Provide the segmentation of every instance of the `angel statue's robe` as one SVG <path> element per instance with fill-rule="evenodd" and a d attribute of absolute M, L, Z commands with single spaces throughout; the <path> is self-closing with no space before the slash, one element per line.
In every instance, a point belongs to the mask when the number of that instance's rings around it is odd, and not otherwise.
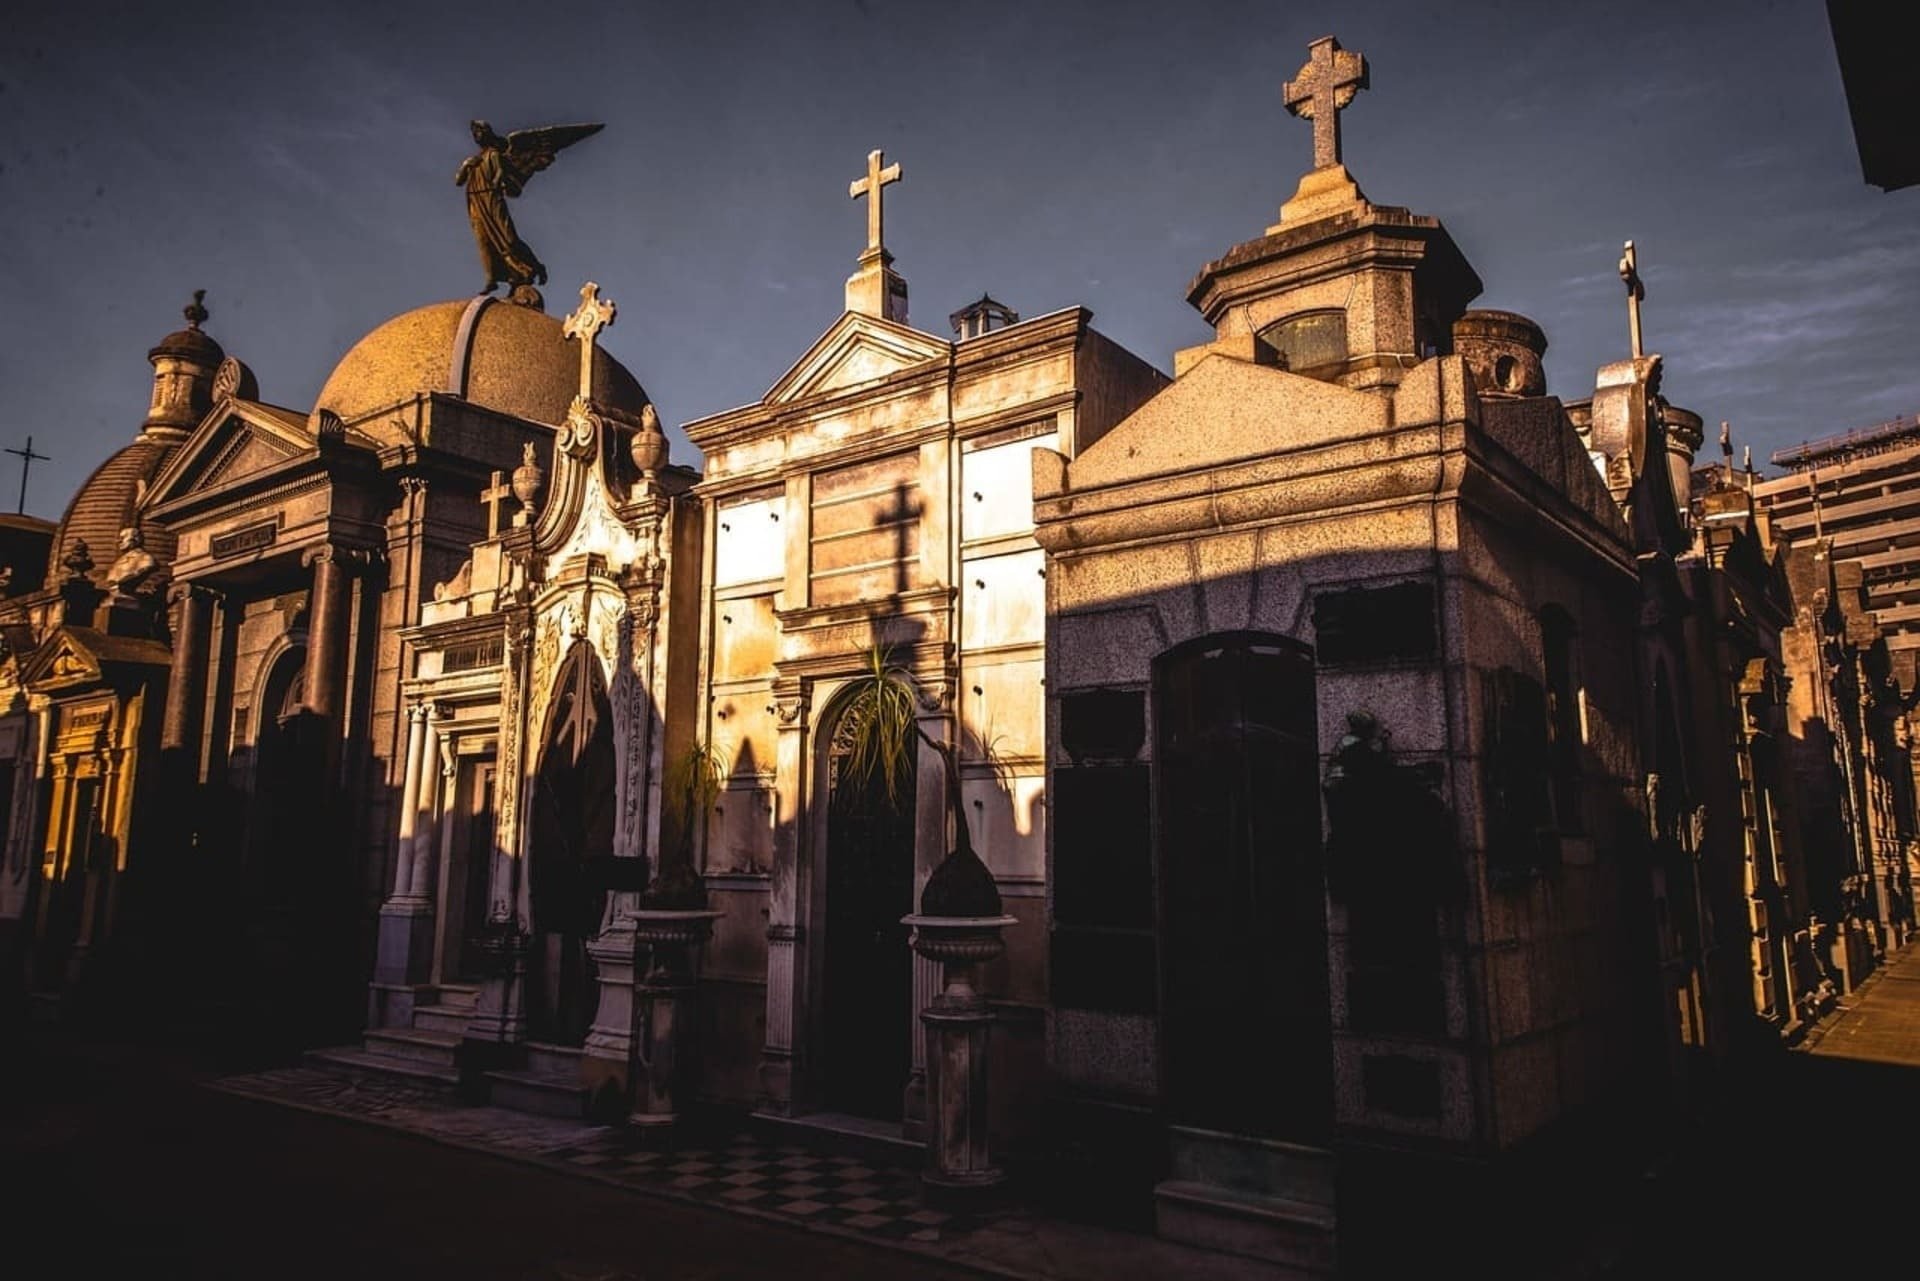
<path fill-rule="evenodd" d="M 496 146 L 484 146 L 479 153 L 464 161 L 457 177 L 466 190 L 469 216 L 487 275 L 488 290 L 499 281 L 515 286 L 545 281 L 545 267 L 519 236 L 508 210 L 507 199 L 520 194 L 527 176 Z"/>

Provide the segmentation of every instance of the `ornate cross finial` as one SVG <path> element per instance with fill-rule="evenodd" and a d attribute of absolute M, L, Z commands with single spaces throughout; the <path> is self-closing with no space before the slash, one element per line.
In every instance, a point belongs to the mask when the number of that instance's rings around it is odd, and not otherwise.
<path fill-rule="evenodd" d="M 877 149 L 869 152 L 866 177 L 851 181 L 849 188 L 850 198 L 857 199 L 863 195 L 868 196 L 868 252 L 883 250 L 883 187 L 902 180 L 902 170 L 899 162 L 882 168 L 883 151 Z"/>
<path fill-rule="evenodd" d="M 507 482 L 505 472 L 495 469 L 491 474 L 490 485 L 480 493 L 480 499 L 488 513 L 488 539 L 498 538 L 500 525 L 500 504 L 515 495 L 513 489 Z"/>
<path fill-rule="evenodd" d="M 1328 35 L 1309 45 L 1309 59 L 1295 78 L 1284 83 L 1284 105 L 1294 116 L 1314 122 L 1314 168 L 1326 168 L 1342 163 L 1338 112 L 1348 106 L 1358 91 L 1369 87 L 1367 62 L 1360 53 L 1343 49 L 1336 38 Z"/>
<path fill-rule="evenodd" d="M 1631 354 L 1636 358 L 1644 355 L 1642 337 L 1640 305 L 1645 295 L 1644 285 L 1637 273 L 1637 259 L 1634 242 L 1630 239 L 1624 243 L 1624 251 L 1618 267 L 1619 275 L 1627 289 L 1630 328 Z"/>
<path fill-rule="evenodd" d="M 612 300 L 599 298 L 597 283 L 589 281 L 580 288 L 580 307 L 565 319 L 563 330 L 566 337 L 579 339 L 581 346 L 580 399 L 589 401 L 592 396 L 592 363 L 597 333 L 615 323 L 617 307 Z"/>

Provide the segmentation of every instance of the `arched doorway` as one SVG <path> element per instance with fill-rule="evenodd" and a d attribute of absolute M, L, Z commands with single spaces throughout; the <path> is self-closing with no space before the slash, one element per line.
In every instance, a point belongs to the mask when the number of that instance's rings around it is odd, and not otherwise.
<path fill-rule="evenodd" d="M 910 769 L 891 795 L 882 776 L 852 777 L 847 767 L 851 744 L 859 728 L 859 708 L 850 706 L 839 713 L 827 751 L 826 778 L 828 792 L 826 853 L 823 1101 L 830 1110 L 887 1121 L 899 1121 L 911 1062 L 912 1010 L 912 961 L 902 917 L 911 913 L 915 852 L 915 773 Z"/>
<path fill-rule="evenodd" d="M 576 640 L 561 664 L 548 714 L 534 787 L 529 852 L 529 887 L 533 934 L 528 977 L 528 1031 L 533 1040 L 572 1046 L 582 1045 L 592 1024 L 598 1001 L 598 986 L 585 943 L 599 931 L 607 893 L 592 880 L 592 868 L 612 855 L 615 818 L 616 761 L 611 710 L 599 657 L 586 641 Z"/>
<path fill-rule="evenodd" d="M 343 1004 L 350 992 L 358 1005 L 352 962 L 342 949 L 353 938 L 349 852 L 330 841 L 325 721 L 307 710 L 304 700 L 306 649 L 294 645 L 273 660 L 256 704 L 250 798 L 244 820 L 242 880 L 247 898 L 246 916 L 253 974 L 296 1035 L 331 1035 L 349 1014 Z"/>
<path fill-rule="evenodd" d="M 1322 854 L 1314 664 L 1310 654 L 1292 641 L 1250 633 L 1231 633 L 1191 641 L 1156 659 L 1154 671 L 1158 872 L 1161 887 L 1164 1078 L 1168 1117 L 1178 1124 L 1306 1142 L 1324 1142 L 1331 1134 L 1333 1107 L 1324 866 Z"/>

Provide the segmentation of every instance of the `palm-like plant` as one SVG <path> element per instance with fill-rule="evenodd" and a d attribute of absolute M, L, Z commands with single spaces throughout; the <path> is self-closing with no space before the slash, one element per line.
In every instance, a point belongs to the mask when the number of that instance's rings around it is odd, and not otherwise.
<path fill-rule="evenodd" d="M 947 807 L 952 823 L 954 845 L 930 877 L 922 896 L 922 913 L 932 916 L 996 916 L 1002 907 L 993 877 L 974 851 L 963 804 L 957 754 L 952 744 L 932 738 L 920 726 L 918 718 L 919 688 L 910 671 L 894 661 L 891 651 L 877 644 L 868 649 L 862 672 L 852 682 L 843 715 L 851 726 L 843 778 L 857 784 L 878 781 L 890 805 L 898 806 L 911 776 L 917 745 L 923 743 L 941 758 Z"/>
<path fill-rule="evenodd" d="M 647 906 L 658 908 L 697 908 L 705 905 L 704 884 L 693 868 L 694 843 L 701 824 L 719 795 L 724 773 L 723 762 L 707 743 L 696 740 L 666 764 L 663 791 L 671 810 L 664 816 L 667 820 L 662 863 L 644 897 Z"/>

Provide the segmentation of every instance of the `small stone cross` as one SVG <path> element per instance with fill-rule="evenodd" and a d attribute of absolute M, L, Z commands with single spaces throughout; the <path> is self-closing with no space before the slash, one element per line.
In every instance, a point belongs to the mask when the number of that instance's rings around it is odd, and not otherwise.
<path fill-rule="evenodd" d="M 507 483 L 505 473 L 499 470 L 494 470 L 491 475 L 490 486 L 481 492 L 480 499 L 487 509 L 488 515 L 488 529 L 487 538 L 492 539 L 498 537 L 500 525 L 500 504 L 513 496 L 512 487 Z"/>
<path fill-rule="evenodd" d="M 1309 59 L 1295 78 L 1284 83 L 1284 105 L 1294 115 L 1314 122 L 1314 168 L 1326 168 L 1342 163 L 1338 112 L 1348 106 L 1358 91 L 1369 87 L 1367 62 L 1360 53 L 1342 49 L 1336 38 L 1328 35 L 1309 45 Z"/>
<path fill-rule="evenodd" d="M 564 336 L 580 339 L 581 344 L 580 399 L 590 401 L 592 394 L 592 363 L 596 336 L 599 331 L 612 325 L 616 319 L 617 305 L 611 300 L 598 298 L 598 284 L 589 280 L 580 290 L 581 303 L 578 309 L 566 318 L 563 328 Z"/>
<path fill-rule="evenodd" d="M 851 181 L 849 188 L 850 198 L 856 199 L 865 194 L 868 198 L 868 252 L 883 249 L 883 200 L 882 191 L 885 186 L 901 180 L 903 171 L 898 163 L 882 168 L 883 150 L 876 149 L 869 153 L 867 176 Z"/>
<path fill-rule="evenodd" d="M 1644 285 L 1637 273 L 1637 258 L 1633 241 L 1629 240 L 1624 243 L 1624 251 L 1618 267 L 1619 274 L 1627 290 L 1630 328 L 1631 354 L 1637 358 L 1644 354 L 1643 349 L 1640 305 L 1645 295 Z"/>

